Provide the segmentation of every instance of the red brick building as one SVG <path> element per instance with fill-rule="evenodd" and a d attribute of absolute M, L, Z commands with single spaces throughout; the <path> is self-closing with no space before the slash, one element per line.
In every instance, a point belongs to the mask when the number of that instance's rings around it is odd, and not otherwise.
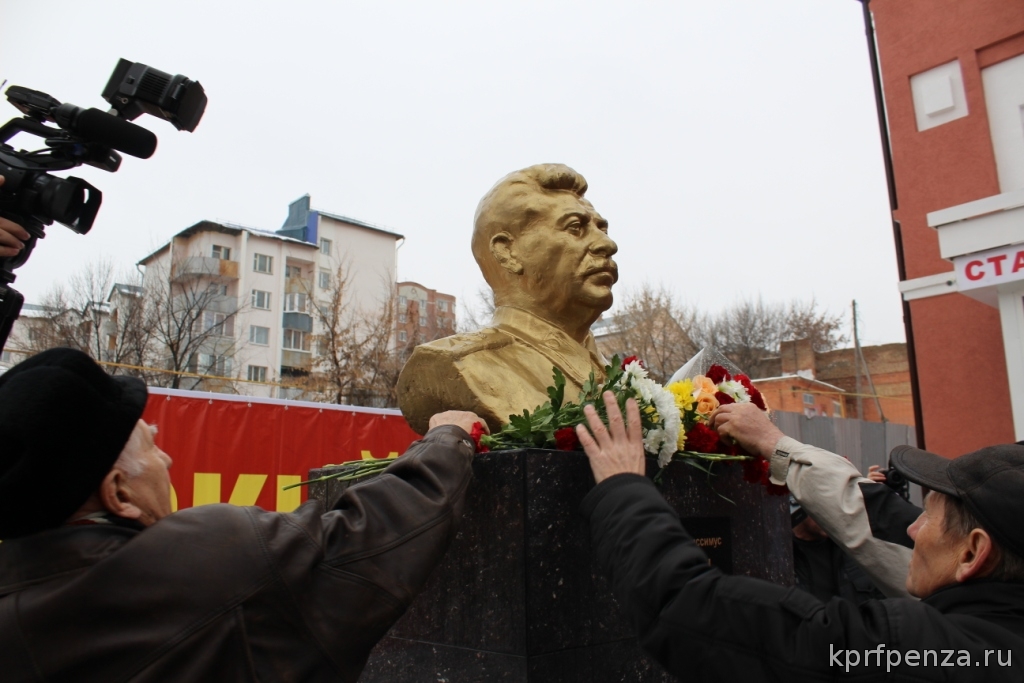
<path fill-rule="evenodd" d="M 878 66 L 872 64 L 881 87 L 888 135 L 887 162 L 905 314 L 909 314 L 908 338 L 915 361 L 924 439 L 927 449 L 952 457 L 990 444 L 1024 439 L 1024 258 L 1016 256 L 1024 237 L 1024 4 L 1019 0 L 862 0 L 873 20 Z M 974 388 L 984 393 L 978 410 L 965 411 L 963 397 Z"/>
<path fill-rule="evenodd" d="M 857 366 L 854 348 L 838 349 L 819 353 L 814 351 L 809 340 L 781 342 L 777 365 L 774 361 L 765 368 L 775 376 L 752 380 L 764 395 L 771 410 L 802 413 L 809 417 L 818 416 L 854 418 L 872 422 L 886 421 L 906 425 L 915 425 L 907 350 L 905 344 L 898 343 L 863 347 L 861 351 L 864 361 Z"/>
<path fill-rule="evenodd" d="M 436 291 L 414 282 L 403 282 L 397 284 L 398 298 L 398 308 L 396 318 L 396 344 L 398 349 L 406 349 L 410 354 L 415 345 L 454 334 L 456 326 L 456 297 Z"/>

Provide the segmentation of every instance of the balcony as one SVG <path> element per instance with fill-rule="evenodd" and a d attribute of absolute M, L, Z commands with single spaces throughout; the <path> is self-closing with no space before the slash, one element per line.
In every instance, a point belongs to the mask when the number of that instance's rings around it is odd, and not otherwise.
<path fill-rule="evenodd" d="M 307 333 L 311 333 L 313 328 L 311 315 L 304 313 L 292 312 L 283 313 L 282 324 L 282 328 L 302 331 Z"/>
<path fill-rule="evenodd" d="M 225 279 L 239 279 L 238 262 L 209 257 L 194 256 L 186 258 L 175 264 L 172 279 L 176 280 L 191 277 L 211 277 Z"/>
<path fill-rule="evenodd" d="M 312 354 L 307 351 L 290 350 L 284 349 L 281 355 L 281 364 L 282 368 L 290 368 L 296 370 L 310 371 L 312 364 Z"/>

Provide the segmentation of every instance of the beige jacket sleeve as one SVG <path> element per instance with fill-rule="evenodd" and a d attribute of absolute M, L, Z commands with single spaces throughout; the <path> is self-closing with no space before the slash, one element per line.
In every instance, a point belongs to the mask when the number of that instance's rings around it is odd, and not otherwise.
<path fill-rule="evenodd" d="M 789 437 L 783 437 L 777 444 L 771 460 L 770 478 L 773 483 L 780 485 L 785 484 L 795 498 L 807 512 L 852 559 L 860 566 L 887 597 L 911 597 L 905 586 L 912 551 L 900 545 L 884 541 L 873 536 L 864 499 L 859 483 L 870 482 L 845 458 L 821 449 L 801 443 Z"/>

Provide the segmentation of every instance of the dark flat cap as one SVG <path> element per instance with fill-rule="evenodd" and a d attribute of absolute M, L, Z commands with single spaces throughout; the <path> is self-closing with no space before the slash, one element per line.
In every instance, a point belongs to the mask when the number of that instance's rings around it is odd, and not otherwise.
<path fill-rule="evenodd" d="M 129 438 L 146 405 L 147 391 L 145 383 L 136 378 L 109 375 L 87 355 L 77 350 L 60 348 L 41 352 L 0 375 L 0 539 L 19 537 L 59 526 L 84 504 L 110 470 Z"/>
<path fill-rule="evenodd" d="M 1024 557 L 1024 526 L 1020 520 L 1024 518 L 1024 445 L 1008 444 L 989 447 L 952 459 L 908 446 L 898 446 L 890 455 L 892 465 L 910 481 L 961 500 L 993 538 L 1004 547 Z"/>

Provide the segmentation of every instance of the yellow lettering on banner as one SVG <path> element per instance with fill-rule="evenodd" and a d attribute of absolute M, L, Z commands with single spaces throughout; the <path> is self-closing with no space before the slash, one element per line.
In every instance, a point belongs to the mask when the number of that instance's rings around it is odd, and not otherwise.
<path fill-rule="evenodd" d="M 372 460 L 385 459 L 383 458 L 375 458 L 369 450 L 361 450 L 361 460 Z M 398 456 L 398 452 L 390 452 L 387 457 L 392 458 Z"/>
<path fill-rule="evenodd" d="M 221 473 L 204 473 L 196 472 L 194 475 L 194 487 L 193 506 L 197 506 L 209 504 L 221 503 Z"/>
<path fill-rule="evenodd" d="M 178 501 L 176 491 L 173 485 L 169 485 L 170 489 L 170 496 L 171 512 L 176 512 L 178 509 Z"/>
<path fill-rule="evenodd" d="M 267 478 L 266 474 L 240 474 L 236 482 L 228 502 L 233 505 L 242 506 L 251 506 L 256 504 L 258 497 Z"/>
<path fill-rule="evenodd" d="M 277 475 L 277 487 L 276 512 L 293 512 L 301 503 L 301 489 L 297 488 L 293 488 L 288 490 L 282 490 L 283 487 L 299 483 L 303 479 L 297 475 Z"/>

